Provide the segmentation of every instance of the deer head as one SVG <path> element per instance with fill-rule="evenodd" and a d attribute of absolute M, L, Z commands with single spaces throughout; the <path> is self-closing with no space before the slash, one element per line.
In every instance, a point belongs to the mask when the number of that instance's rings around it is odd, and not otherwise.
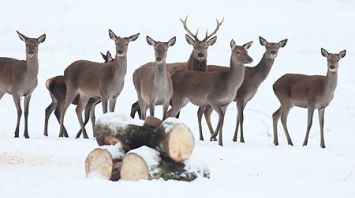
<path fill-rule="evenodd" d="M 134 41 L 139 37 L 140 33 L 138 33 L 134 35 L 127 37 L 122 37 L 124 38 L 117 36 L 110 28 L 109 33 L 109 37 L 115 42 L 116 48 L 116 55 L 120 57 L 122 57 L 126 56 L 128 48 L 128 46 L 129 42 Z"/>
<path fill-rule="evenodd" d="M 253 59 L 248 55 L 248 51 L 247 51 L 251 46 L 253 42 L 254 41 L 251 41 L 241 46 L 236 45 L 235 41 L 232 39 L 230 43 L 230 46 L 232 51 L 232 55 L 231 59 L 234 63 L 241 64 L 249 64 L 253 62 Z"/>
<path fill-rule="evenodd" d="M 25 42 L 26 48 L 26 57 L 32 58 L 38 55 L 38 45 L 43 42 L 44 42 L 46 38 L 46 34 L 44 34 L 37 38 L 30 38 L 22 34 L 18 31 L 16 31 L 21 40 Z"/>
<path fill-rule="evenodd" d="M 164 42 L 156 41 L 150 37 L 148 35 L 146 38 L 148 44 L 154 47 L 155 53 L 155 59 L 158 64 L 167 62 L 166 61 L 167 53 L 169 47 L 174 45 L 176 41 L 176 37 L 171 38 L 168 42 Z"/>
<path fill-rule="evenodd" d="M 198 34 L 198 29 L 196 33 L 197 34 L 193 34 L 191 30 L 187 27 L 187 21 L 188 17 L 186 17 L 185 20 L 180 19 L 180 20 L 183 24 L 184 28 L 185 29 L 187 33 L 185 36 L 186 40 L 189 44 L 193 46 L 194 49 L 192 53 L 195 59 L 202 61 L 206 60 L 207 56 L 208 47 L 213 45 L 216 41 L 218 37 L 213 35 L 215 35 L 222 24 L 224 19 L 220 22 L 216 19 L 217 23 L 217 25 L 214 31 L 210 34 L 209 35 L 207 31 L 205 37 L 203 40 L 199 40 L 197 36 Z"/>
<path fill-rule="evenodd" d="M 260 36 L 259 38 L 260 44 L 266 48 L 266 54 L 269 59 L 273 59 L 277 56 L 279 48 L 284 47 L 286 44 L 288 40 L 287 39 L 281 40 L 281 41 L 277 43 L 272 43 L 274 42 L 269 43 L 267 40 Z"/>
<path fill-rule="evenodd" d="M 333 53 L 328 53 L 325 49 L 321 48 L 321 54 L 325 57 L 327 58 L 327 63 L 328 71 L 333 72 L 337 72 L 339 65 L 339 60 L 344 57 L 345 57 L 346 53 L 346 50 L 341 51 L 339 54 Z"/>

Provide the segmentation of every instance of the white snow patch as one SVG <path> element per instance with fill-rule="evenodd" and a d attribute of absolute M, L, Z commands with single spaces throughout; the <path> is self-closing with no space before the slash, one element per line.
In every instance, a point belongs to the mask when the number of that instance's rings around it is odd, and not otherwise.
<path fill-rule="evenodd" d="M 207 163 L 203 162 L 205 161 L 198 157 L 196 157 L 196 154 L 192 154 L 189 159 L 184 161 L 185 167 L 185 169 L 189 171 L 190 172 L 195 172 L 199 177 L 203 177 L 207 175 L 208 175 L 209 178 L 210 172 Z"/>
<path fill-rule="evenodd" d="M 170 131 L 175 124 L 184 124 L 184 122 L 183 121 L 173 117 L 170 117 L 166 119 L 162 122 L 162 126 L 166 129 L 165 130 L 166 133 Z"/>
<path fill-rule="evenodd" d="M 115 145 L 106 145 L 100 146 L 100 148 L 105 149 L 111 154 L 112 159 L 122 159 L 124 157 L 125 153 L 122 146 L 120 142 Z"/>
<path fill-rule="evenodd" d="M 137 125 L 141 126 L 143 125 L 143 121 L 139 120 L 135 120 L 126 115 L 114 113 L 110 112 L 111 113 L 107 113 L 99 117 L 99 118 L 96 123 L 96 124 L 100 125 L 107 125 L 111 127 L 124 127 L 128 125 Z"/>

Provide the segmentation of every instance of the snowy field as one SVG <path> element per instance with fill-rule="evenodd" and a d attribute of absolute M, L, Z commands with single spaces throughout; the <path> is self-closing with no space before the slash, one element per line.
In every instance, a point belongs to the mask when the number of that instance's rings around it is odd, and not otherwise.
<path fill-rule="evenodd" d="M 24 44 L 16 34 L 16 30 L 35 38 L 46 32 L 47 40 L 39 46 L 39 84 L 33 94 L 30 106 L 29 125 L 30 140 L 24 139 L 22 120 L 19 140 L 13 138 L 16 121 L 16 111 L 11 96 L 5 95 L 0 102 L 0 198 L 35 197 L 186 197 L 350 197 L 355 197 L 355 104 L 351 101 L 355 93 L 354 85 L 355 47 L 354 42 L 355 28 L 353 23 L 355 2 L 348 0 L 302 0 L 288 1 L 280 0 L 256 1 L 214 0 L 194 1 L 188 0 L 170 1 L 157 0 L 105 1 L 77 1 L 67 0 L 49 1 L 3 0 L 0 4 L 0 56 L 25 59 Z M 189 27 L 195 31 L 199 26 L 201 38 L 207 29 L 212 30 L 215 26 L 215 18 L 225 18 L 218 35 L 217 43 L 209 48 L 208 64 L 228 65 L 230 54 L 229 42 L 233 37 L 238 45 L 255 40 L 249 52 L 254 59 L 255 66 L 265 50 L 258 42 L 258 35 L 275 42 L 288 38 L 287 46 L 281 49 L 270 73 L 255 97 L 247 106 L 245 112 L 245 144 L 231 142 L 235 126 L 236 107 L 234 102 L 228 107 L 224 128 L 224 147 L 217 146 L 217 142 L 198 141 L 198 130 L 196 114 L 197 107 L 189 105 L 182 111 L 181 119 L 189 125 L 194 133 L 197 142 L 193 155 L 208 164 L 211 172 L 211 179 L 198 179 L 191 183 L 172 181 L 113 182 L 85 177 L 84 164 L 85 157 L 97 144 L 93 138 L 86 140 L 73 138 L 79 127 L 73 106 L 68 111 L 65 124 L 70 135 L 69 139 L 58 138 L 59 127 L 53 115 L 49 124 L 49 137 L 43 137 L 44 111 L 51 100 L 45 85 L 45 79 L 61 74 L 70 63 L 79 59 L 85 59 L 102 62 L 99 52 L 114 51 L 114 43 L 109 39 L 108 32 L 109 27 L 118 35 L 126 36 L 141 32 L 139 39 L 129 45 L 128 66 L 124 89 L 118 99 L 116 113 L 128 115 L 132 101 L 136 101 L 136 95 L 132 81 L 132 74 L 135 69 L 146 62 L 153 60 L 153 50 L 145 41 L 146 34 L 157 40 L 165 41 L 177 35 L 177 44 L 169 49 L 168 62 L 186 61 L 192 49 L 184 39 L 185 32 L 179 20 L 189 14 Z M 326 61 L 320 52 L 321 46 L 333 53 L 346 49 L 348 54 L 340 62 L 338 86 L 333 100 L 325 112 L 325 133 L 326 149 L 321 149 L 317 112 L 315 114 L 308 147 L 302 146 L 306 128 L 306 109 L 293 108 L 288 119 L 290 133 L 295 147 L 288 146 L 280 124 L 279 129 L 280 146 L 276 147 L 272 144 L 272 113 L 277 109 L 279 104 L 271 88 L 274 81 L 285 73 L 326 74 Z M 101 115 L 101 106 L 97 106 L 97 115 Z M 205 137 L 209 136 L 204 122 Z M 87 128 L 91 138 L 92 131 L 88 124 Z M 218 115 L 213 114 L 214 125 Z"/>

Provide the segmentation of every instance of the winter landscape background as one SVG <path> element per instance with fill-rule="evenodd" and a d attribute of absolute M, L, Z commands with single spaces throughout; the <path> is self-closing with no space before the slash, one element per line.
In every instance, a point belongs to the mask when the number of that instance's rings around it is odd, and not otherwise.
<path fill-rule="evenodd" d="M 0 1 L 0 56 L 25 59 L 24 43 L 15 34 L 16 29 L 29 37 L 37 37 L 46 32 L 47 40 L 39 46 L 39 84 L 33 94 L 30 106 L 29 125 L 30 140 L 23 139 L 23 119 L 19 139 L 12 138 L 16 122 L 16 111 L 11 96 L 5 95 L 0 102 L 0 197 L 139 197 L 143 196 L 154 197 L 319 197 L 355 197 L 355 105 L 352 100 L 354 95 L 354 42 L 355 28 L 352 21 L 355 17 L 355 2 L 348 0 L 282 0 L 256 1 L 214 0 L 194 1 L 187 0 L 173 1 L 154 0 L 106 1 L 75 1 L 69 0 L 53 1 L 33 0 L 4 1 Z M 146 34 L 157 40 L 165 41 L 177 35 L 177 43 L 168 51 L 168 62 L 186 61 L 193 48 L 186 43 L 184 36 L 185 32 L 179 20 L 188 15 L 191 30 L 199 29 L 201 38 L 207 29 L 212 30 L 215 26 L 215 18 L 225 19 L 218 34 L 217 43 L 209 48 L 208 64 L 228 65 L 230 56 L 229 41 L 233 38 L 239 44 L 255 41 L 248 53 L 255 59 L 253 65 L 257 64 L 265 49 L 258 43 L 258 35 L 274 42 L 287 38 L 288 42 L 285 48 L 281 48 L 272 70 L 254 98 L 247 106 L 245 112 L 245 144 L 231 142 L 235 127 L 236 111 L 235 102 L 229 106 L 224 126 L 224 147 L 217 146 L 217 142 L 199 141 L 196 113 L 197 107 L 190 104 L 182 110 L 181 118 L 193 131 L 196 141 L 194 156 L 207 164 L 211 172 L 211 179 L 198 179 L 190 183 L 170 181 L 111 182 L 96 178 L 86 179 L 84 168 L 85 157 L 97 144 L 93 138 L 86 140 L 73 138 L 79 127 L 73 106 L 68 111 L 65 124 L 70 135 L 69 139 L 58 138 L 59 126 L 53 115 L 49 124 L 49 137 L 43 137 L 44 111 L 51 101 L 44 81 L 53 76 L 63 74 L 64 69 L 73 61 L 83 59 L 102 62 L 99 52 L 114 51 L 114 43 L 109 39 L 108 32 L 109 27 L 118 35 L 126 36 L 141 32 L 139 39 L 130 44 L 128 54 L 128 68 L 123 91 L 119 97 L 115 113 L 129 115 L 131 103 L 137 100 L 132 80 L 132 74 L 135 69 L 146 62 L 153 60 L 153 50 L 145 41 Z M 320 52 L 321 46 L 335 54 L 346 48 L 348 54 L 340 62 L 338 86 L 333 100 L 325 112 L 325 133 L 326 149 L 320 149 L 318 117 L 316 112 L 308 146 L 302 146 L 306 128 L 306 110 L 297 108 L 291 110 L 288 121 L 289 130 L 295 146 L 288 146 L 280 124 L 279 129 L 280 146 L 276 147 L 272 144 L 272 113 L 277 109 L 279 104 L 271 88 L 274 81 L 285 73 L 326 74 L 326 61 Z M 101 115 L 101 105 L 97 105 L 97 116 Z M 209 136 L 204 121 L 205 138 Z M 213 114 L 214 126 L 217 121 L 217 115 Z M 91 138 L 92 131 L 88 124 L 87 128 Z"/>

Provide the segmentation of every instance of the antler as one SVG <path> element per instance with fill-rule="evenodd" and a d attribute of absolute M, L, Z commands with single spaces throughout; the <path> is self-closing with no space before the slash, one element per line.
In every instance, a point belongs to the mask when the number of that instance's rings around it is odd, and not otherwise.
<path fill-rule="evenodd" d="M 206 41 L 216 34 L 219 29 L 219 28 L 222 24 L 224 21 L 224 17 L 220 23 L 218 20 L 219 19 L 216 19 L 217 25 L 215 29 L 212 33 L 208 35 L 208 31 L 206 32 L 206 36 L 204 40 L 202 41 Z"/>
<path fill-rule="evenodd" d="M 198 28 L 196 34 L 193 34 L 191 30 L 189 30 L 189 28 L 187 26 L 187 22 L 188 16 L 186 16 L 185 20 L 182 20 L 180 17 L 180 20 L 183 24 L 184 28 L 188 34 L 188 35 L 192 37 L 196 40 L 198 40 L 197 36 L 198 34 Z"/>

